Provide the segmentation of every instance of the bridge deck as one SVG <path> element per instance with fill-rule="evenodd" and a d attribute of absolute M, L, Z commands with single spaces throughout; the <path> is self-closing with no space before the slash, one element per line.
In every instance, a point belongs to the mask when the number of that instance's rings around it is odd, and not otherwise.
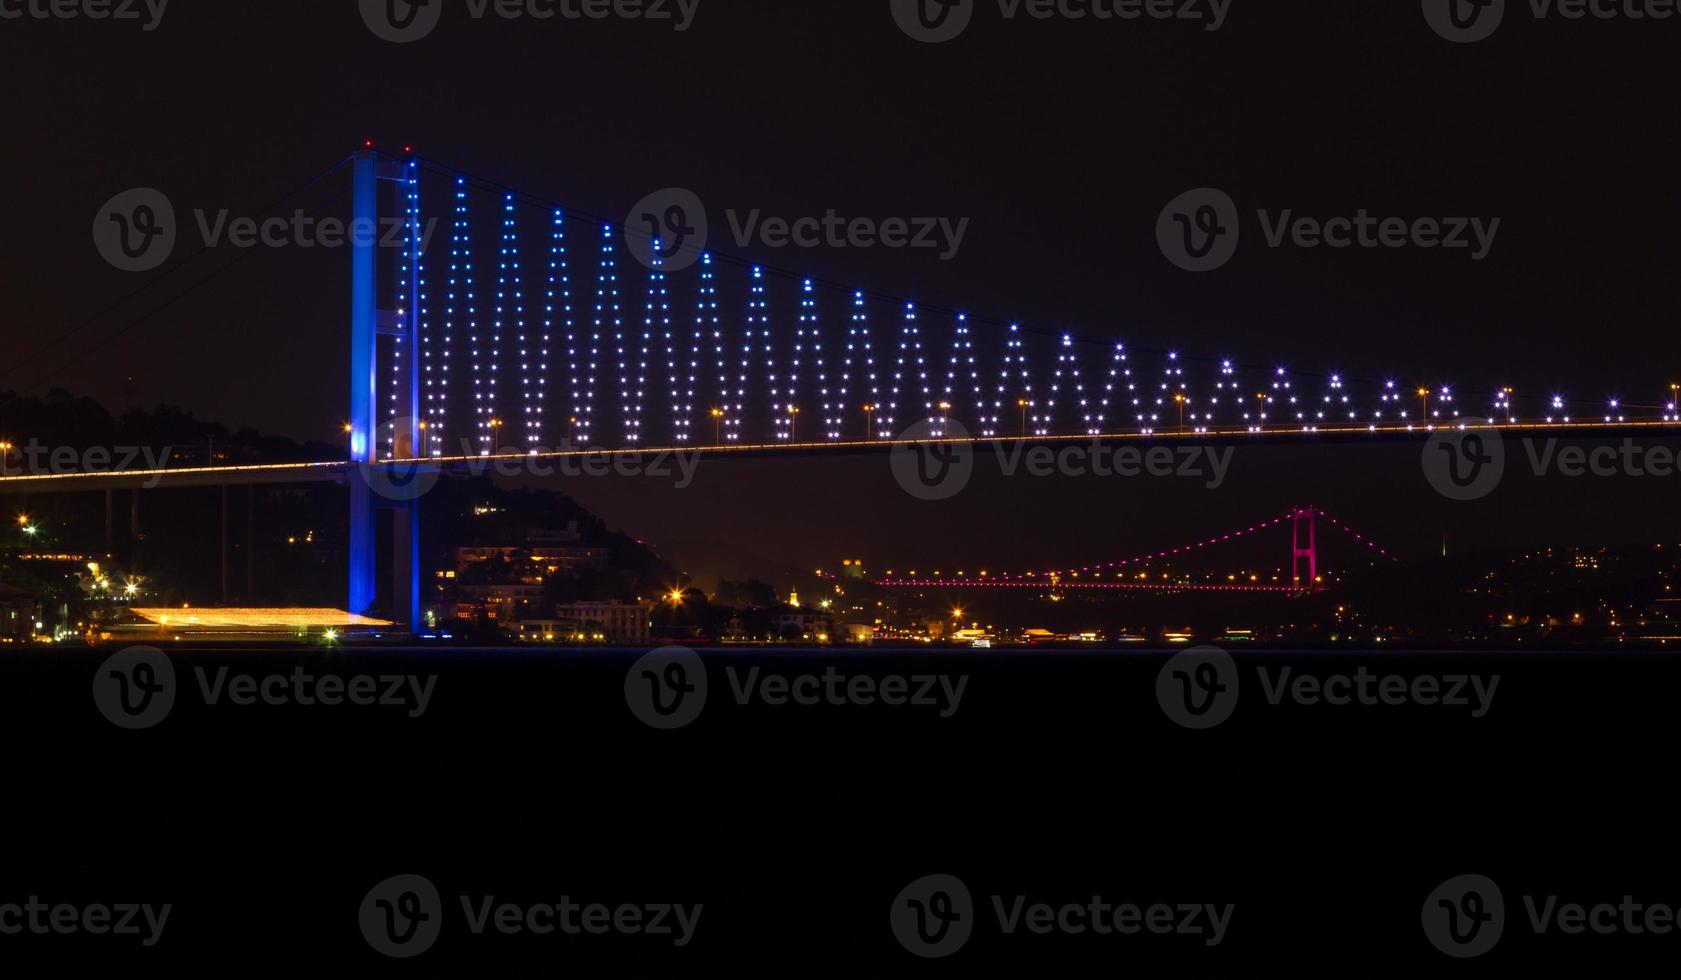
<path fill-rule="evenodd" d="M 858 453 L 915 445 L 976 445 L 1112 443 L 1227 445 L 1261 445 L 1335 443 L 1426 438 L 1440 429 L 1431 427 L 1342 425 L 1307 428 L 1233 429 L 1176 432 L 1122 432 L 931 439 L 838 440 L 814 442 L 737 443 L 579 449 L 575 448 L 481 455 L 435 456 L 429 459 L 383 461 L 375 465 L 385 468 L 403 468 L 423 464 L 463 473 L 494 472 L 511 464 L 527 465 L 551 461 L 633 456 L 643 458 L 682 452 L 719 458 Z M 146 470 L 8 475 L 0 478 L 0 495 L 10 494 L 323 482 L 346 482 L 360 465 L 349 460 L 206 467 L 169 467 Z M 1471 425 L 1466 428 L 1515 435 L 1602 437 L 1620 435 L 1681 436 L 1681 423 L 1652 420 L 1619 422 L 1509 423 Z"/>

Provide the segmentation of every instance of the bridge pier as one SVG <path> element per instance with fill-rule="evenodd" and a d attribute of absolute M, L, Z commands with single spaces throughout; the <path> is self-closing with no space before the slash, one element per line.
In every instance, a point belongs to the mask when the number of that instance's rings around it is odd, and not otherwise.
<path fill-rule="evenodd" d="M 1311 592 L 1317 589 L 1316 519 L 1317 508 L 1311 506 L 1304 508 L 1293 508 L 1291 513 L 1292 523 L 1292 574 L 1294 587 L 1303 589 L 1302 564 L 1306 563 L 1307 571 L 1305 591 Z"/>
<path fill-rule="evenodd" d="M 404 211 L 411 226 L 402 260 L 411 271 L 393 292 L 398 310 L 382 311 L 378 302 L 378 234 L 352 235 L 350 452 L 360 471 L 349 479 L 348 611 L 358 614 L 369 614 L 376 602 L 376 548 L 378 512 L 382 507 L 369 482 L 368 469 L 376 463 L 378 439 L 377 375 L 379 337 L 390 336 L 396 346 L 408 339 L 409 355 L 403 386 L 401 404 L 407 417 L 390 419 L 394 457 L 416 458 L 419 441 L 420 394 L 418 329 L 421 250 L 417 202 Z M 382 503 L 393 513 L 393 587 L 390 618 L 414 632 L 421 626 L 419 556 L 419 507 L 417 499 Z M 399 165 L 368 148 L 356 152 L 353 161 L 353 228 L 378 229 L 380 181 L 393 181 L 406 193 L 419 178 L 415 162 Z"/>

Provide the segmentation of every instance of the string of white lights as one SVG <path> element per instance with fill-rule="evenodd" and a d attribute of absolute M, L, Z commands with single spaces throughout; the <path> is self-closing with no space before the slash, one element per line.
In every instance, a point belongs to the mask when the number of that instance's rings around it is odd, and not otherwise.
<path fill-rule="evenodd" d="M 822 336 L 820 315 L 816 300 L 813 281 L 806 279 L 802 301 L 802 318 L 806 319 L 810 333 L 819 394 L 823 412 L 825 439 L 836 440 L 842 438 L 844 425 L 845 399 L 843 389 L 839 402 L 834 399 L 827 371 L 826 355 Z"/>
<path fill-rule="evenodd" d="M 965 356 L 969 369 L 971 385 L 974 402 L 975 422 L 980 425 L 985 411 L 983 378 L 975 350 L 967 313 L 958 316 L 958 328 L 963 332 Z"/>
<path fill-rule="evenodd" d="M 699 387 L 700 361 L 704 349 L 705 337 L 704 308 L 697 317 L 690 335 L 688 369 L 682 402 L 676 413 L 675 428 L 676 443 L 688 443 L 693 437 L 692 431 L 695 419 L 695 401 Z M 701 262 L 702 290 L 706 289 L 710 281 L 710 254 L 703 254 Z M 713 303 L 713 317 L 716 321 L 716 302 L 714 298 Z"/>
<path fill-rule="evenodd" d="M 1028 423 L 1030 418 L 1037 425 L 1037 416 L 1032 414 L 1034 407 L 1033 388 L 1028 368 L 1019 325 L 1011 324 L 1006 338 L 994 408 L 994 422 L 1000 418 L 1005 403 L 1011 399 L 1011 372 L 1015 372 L 1019 390 L 1013 399 L 1022 419 L 1022 434 L 1026 435 L 1029 430 Z"/>
<path fill-rule="evenodd" d="M 788 440 L 791 422 L 790 405 L 785 405 L 781 399 L 774 350 L 774 340 L 769 323 L 767 288 L 762 268 L 755 266 L 752 271 L 752 280 L 749 303 L 749 343 L 750 347 L 756 324 L 767 376 L 767 391 L 773 418 L 773 429 L 778 440 Z"/>
<path fill-rule="evenodd" d="M 1287 412 L 1300 422 L 1302 417 L 1298 405 L 1298 400 L 1293 390 L 1293 384 L 1285 368 L 1279 366 L 1276 370 L 1272 386 L 1272 394 L 1268 401 L 1269 406 Z"/>
<path fill-rule="evenodd" d="M 1097 423 L 1100 428 L 1107 429 L 1109 414 L 1113 405 L 1117 385 L 1122 384 L 1125 376 L 1122 372 L 1126 369 L 1126 355 L 1124 344 L 1117 342 L 1112 349 L 1111 361 L 1100 398 Z"/>
<path fill-rule="evenodd" d="M 579 415 L 578 440 L 581 445 L 593 445 L 595 404 L 599 383 L 599 366 L 600 348 L 604 334 L 610 331 L 616 334 L 622 330 L 616 266 L 614 257 L 611 226 L 604 226 L 598 263 L 595 307 L 585 380 L 583 407 Z"/>
<path fill-rule="evenodd" d="M 740 442 L 742 417 L 745 411 L 746 399 L 751 368 L 751 359 L 756 341 L 754 311 L 750 298 L 746 315 L 741 350 L 741 357 L 733 401 L 727 408 L 726 429 L 728 441 Z M 756 266 L 751 272 L 752 279 L 762 278 L 762 273 Z"/>
<path fill-rule="evenodd" d="M 448 428 L 449 409 L 448 400 L 454 328 L 456 324 L 458 298 L 457 294 L 460 257 L 459 251 L 460 239 L 463 231 L 460 201 L 460 183 L 458 179 L 457 198 L 457 212 L 452 221 L 450 251 L 448 267 L 445 316 L 443 322 L 434 404 L 436 408 L 429 430 L 435 452 L 441 453 Z"/>
<path fill-rule="evenodd" d="M 611 259 L 613 283 L 612 287 L 614 311 L 613 324 L 613 343 L 619 390 L 619 404 L 621 415 L 621 430 L 626 444 L 633 444 L 637 441 L 638 433 L 633 419 L 635 414 L 635 403 L 630 364 L 630 358 L 622 316 L 618 315 L 618 290 L 616 258 L 612 258 L 613 242 L 611 238 L 604 238 L 604 261 Z"/>
<path fill-rule="evenodd" d="M 648 281 L 648 292 L 645 300 L 641 351 L 632 411 L 627 421 L 627 444 L 639 444 L 642 439 L 643 410 L 645 405 L 647 365 L 652 336 L 662 334 L 666 345 L 668 373 L 672 381 L 672 401 L 674 409 L 677 402 L 676 376 L 669 310 L 669 295 L 658 239 L 653 242 Z"/>
<path fill-rule="evenodd" d="M 730 394 L 726 343 L 721 325 L 712 257 L 710 253 L 704 253 L 701 260 L 696 313 L 696 336 L 709 331 L 711 333 L 717 373 L 717 399 L 710 412 L 714 425 L 714 441 L 722 441 L 725 420 L 729 413 Z"/>
<path fill-rule="evenodd" d="M 953 328 L 951 350 L 946 379 L 942 392 L 941 401 L 942 410 L 939 420 L 935 425 L 935 433 L 937 437 L 945 437 L 949 427 L 948 423 L 951 413 L 957 410 L 957 398 L 955 393 L 966 335 L 966 317 L 960 314 Z"/>
<path fill-rule="evenodd" d="M 544 418 L 553 328 L 556 314 L 557 288 L 559 292 L 560 314 L 570 347 L 573 331 L 570 281 L 563 211 L 556 209 L 552 215 L 549 263 L 545 301 L 545 310 L 537 376 L 535 419 L 528 431 L 528 444 L 533 447 L 543 445 Z"/>
<path fill-rule="evenodd" d="M 495 403 L 496 382 L 500 359 L 504 317 L 509 319 L 513 334 L 517 341 L 520 362 L 522 410 L 527 424 L 528 438 L 532 420 L 533 409 L 529 352 L 524 305 L 522 259 L 517 227 L 514 196 L 509 192 L 504 201 L 504 248 L 510 307 L 505 313 L 503 297 L 499 295 L 498 322 L 495 337 L 490 387 L 493 411 Z M 499 432 L 493 431 L 491 449 L 499 448 Z M 528 441 L 528 448 L 536 444 Z"/>
<path fill-rule="evenodd" d="M 845 407 L 849 402 L 855 357 L 862 350 L 869 401 L 863 406 L 865 439 L 877 437 L 875 418 L 880 407 L 879 390 L 868 312 L 863 291 L 855 291 L 844 360 L 840 402 Z"/>
<path fill-rule="evenodd" d="M 484 350 L 478 322 L 473 282 L 473 258 L 466 189 L 464 179 L 458 178 L 457 196 L 459 221 L 468 304 L 467 322 L 469 333 L 474 395 L 474 409 L 481 452 L 488 441 L 487 435 L 490 418 L 484 387 Z"/>
<path fill-rule="evenodd" d="M 1072 336 L 1064 334 L 1054 375 L 1051 404 L 1053 410 L 1065 381 L 1072 390 L 1072 413 L 1078 425 L 1086 434 L 1095 435 L 1101 432 L 1100 424 L 1093 417 L 1085 390 L 1079 364 L 1078 353 Z M 1054 419 L 1047 424 L 1054 426 Z"/>
<path fill-rule="evenodd" d="M 887 431 L 897 433 L 897 418 L 900 407 L 905 372 L 911 368 L 913 362 L 922 397 L 922 420 L 931 419 L 935 416 L 921 337 L 918 314 L 914 303 L 907 303 L 904 310 L 898 356 L 896 361 Z"/>

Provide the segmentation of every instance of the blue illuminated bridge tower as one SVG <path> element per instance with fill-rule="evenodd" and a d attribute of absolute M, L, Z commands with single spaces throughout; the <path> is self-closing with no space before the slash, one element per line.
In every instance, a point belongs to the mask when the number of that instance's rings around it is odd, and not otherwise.
<path fill-rule="evenodd" d="M 390 512 L 393 549 L 392 618 L 416 631 L 422 624 L 419 558 L 419 498 L 376 494 L 367 475 L 373 472 L 378 444 L 377 376 L 381 338 L 386 338 L 394 361 L 399 363 L 406 345 L 412 361 L 417 344 L 422 272 L 417 195 L 417 161 L 399 163 L 366 147 L 353 157 L 353 220 L 358 233 L 352 235 L 350 406 L 349 418 L 351 461 L 360 467 L 365 478 L 350 478 L 348 610 L 363 615 L 376 604 L 376 531 L 381 510 Z M 393 378 L 407 377 L 399 390 L 392 390 L 393 407 L 399 410 L 388 423 L 393 459 L 418 458 L 421 410 L 419 371 L 393 372 Z M 389 185 L 391 199 L 401 203 L 408 232 L 395 270 L 386 270 L 391 287 L 381 290 L 378 236 L 382 185 Z M 380 296 L 390 296 L 395 306 L 382 309 Z"/>

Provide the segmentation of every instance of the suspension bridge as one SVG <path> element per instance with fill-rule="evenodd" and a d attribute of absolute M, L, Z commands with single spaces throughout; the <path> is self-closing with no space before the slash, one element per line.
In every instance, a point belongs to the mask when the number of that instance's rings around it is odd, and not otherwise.
<path fill-rule="evenodd" d="M 886 588 L 931 589 L 947 588 L 1093 590 L 1200 591 L 1295 594 L 1314 591 L 1320 582 L 1319 527 L 1322 521 L 1349 537 L 1376 561 L 1398 563 L 1399 559 L 1362 533 L 1314 506 L 1297 506 L 1282 515 L 1218 535 L 1130 557 L 1071 568 L 998 575 L 983 571 L 973 576 L 961 571 L 950 577 L 936 571 L 932 577 L 918 577 L 914 570 L 902 578 L 889 574 L 873 583 Z M 1290 529 L 1287 557 L 1291 573 L 1291 585 L 1258 584 L 1254 582 L 1202 583 L 1168 577 L 1153 580 L 1143 567 L 1203 553 L 1253 537 L 1288 524 Z"/>
<path fill-rule="evenodd" d="M 790 273 L 696 247 L 681 207 L 615 224 L 407 153 L 394 157 L 367 145 L 327 174 L 350 170 L 352 220 L 369 228 L 394 215 L 402 230 L 400 247 L 389 248 L 367 236 L 350 242 L 348 458 L 326 462 L 0 476 L 0 493 L 108 491 L 117 489 L 332 481 L 350 491 L 348 610 L 364 613 L 375 604 L 375 529 L 381 510 L 391 513 L 395 620 L 420 623 L 419 494 L 404 491 L 431 476 L 477 462 L 684 450 L 714 456 L 852 452 L 956 441 L 1193 440 L 1210 442 L 1414 438 L 1447 426 L 1517 432 L 1681 431 L 1680 386 L 1653 403 L 1590 403 L 1498 385 L 1477 389 L 1264 367 L 1046 330 Z M 1070 575 L 1057 577 L 1059 587 L 1123 588 Z M 1291 522 L 1312 532 L 1314 509 L 1298 509 Z M 1021 588 L 1030 579 L 967 584 Z M 940 582 L 904 579 L 890 584 L 930 586 Z M 427 232 L 447 225 L 441 242 Z"/>

